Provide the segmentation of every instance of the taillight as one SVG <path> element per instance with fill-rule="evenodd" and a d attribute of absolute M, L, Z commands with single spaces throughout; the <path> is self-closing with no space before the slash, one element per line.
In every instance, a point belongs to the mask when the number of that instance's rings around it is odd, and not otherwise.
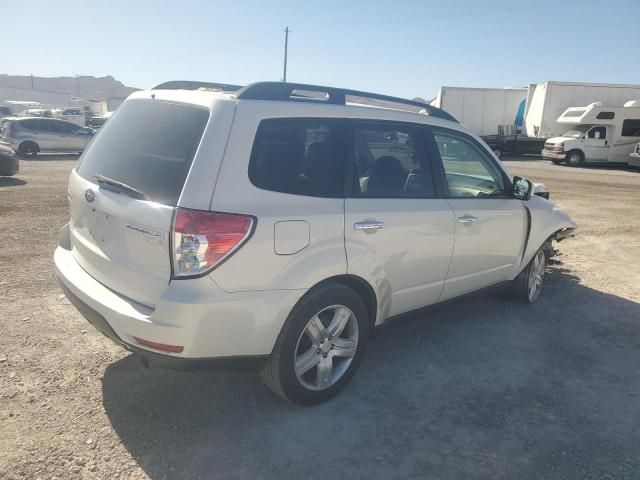
<path fill-rule="evenodd" d="M 204 211 L 177 209 L 175 217 L 172 240 L 173 262 L 173 278 L 197 277 L 206 274 L 235 252 L 250 236 L 253 230 L 255 220 L 253 216 Z"/>
<path fill-rule="evenodd" d="M 172 353 L 182 353 L 185 347 L 175 345 L 159 343 L 136 337 L 134 337 L 137 342 L 142 345 L 155 349 Z"/>

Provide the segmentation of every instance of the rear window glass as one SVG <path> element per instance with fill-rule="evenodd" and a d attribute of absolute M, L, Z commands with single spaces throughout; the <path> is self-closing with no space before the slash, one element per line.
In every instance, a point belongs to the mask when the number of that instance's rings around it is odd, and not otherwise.
<path fill-rule="evenodd" d="M 257 187 L 268 190 L 299 195 L 331 197 L 341 196 L 344 188 L 343 172 L 345 157 L 340 134 L 335 121 L 324 119 L 287 118 L 263 120 L 258 129 L 252 152 L 249 168 L 249 180 Z"/>
<path fill-rule="evenodd" d="M 78 174 L 89 180 L 95 175 L 99 174 L 124 183 L 141 191 L 152 201 L 174 206 L 177 202 L 209 116 L 209 112 L 204 109 L 158 101 L 130 101 L 123 104 L 112 120 L 105 125 L 86 150 L 77 169 Z"/>

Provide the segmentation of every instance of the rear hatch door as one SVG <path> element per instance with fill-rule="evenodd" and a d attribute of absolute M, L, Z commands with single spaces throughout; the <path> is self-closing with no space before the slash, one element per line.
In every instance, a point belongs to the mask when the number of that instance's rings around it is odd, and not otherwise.
<path fill-rule="evenodd" d="M 169 283 L 171 275 L 170 252 L 170 235 L 174 211 L 209 117 L 207 108 L 163 101 L 139 99 L 125 102 L 88 147 L 70 177 L 69 192 L 71 215 L 70 227 L 72 251 L 77 262 L 92 276 L 109 288 L 122 295 L 149 307 L 154 307 Z"/>

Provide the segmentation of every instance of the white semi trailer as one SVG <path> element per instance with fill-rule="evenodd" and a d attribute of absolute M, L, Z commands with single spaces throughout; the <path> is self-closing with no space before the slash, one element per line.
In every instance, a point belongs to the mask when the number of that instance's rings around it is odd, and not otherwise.
<path fill-rule="evenodd" d="M 460 122 L 481 136 L 498 135 L 500 125 L 515 125 L 519 131 L 523 123 L 528 88 L 475 88 L 442 86 L 431 104 L 446 111 L 452 115 Z"/>

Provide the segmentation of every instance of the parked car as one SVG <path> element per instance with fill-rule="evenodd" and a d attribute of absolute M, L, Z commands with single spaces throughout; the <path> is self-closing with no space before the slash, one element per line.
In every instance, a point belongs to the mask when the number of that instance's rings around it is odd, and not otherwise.
<path fill-rule="evenodd" d="M 83 111 L 81 108 L 74 107 L 70 108 L 65 108 L 53 111 L 56 118 L 67 121 L 81 127 L 84 127 L 86 119 Z"/>
<path fill-rule="evenodd" d="M 5 120 L 0 137 L 0 142 L 17 151 L 20 156 L 31 157 L 41 153 L 64 152 L 69 153 L 82 152 L 93 136 L 94 130 L 78 126 L 67 121 L 47 118 L 16 118 Z"/>
<path fill-rule="evenodd" d="M 36 117 L 53 118 L 54 114 L 53 110 L 49 109 L 37 108 L 31 108 L 33 109 L 28 109 L 21 111 L 18 115 L 22 117 Z"/>
<path fill-rule="evenodd" d="M 11 148 L 1 145 L 0 146 L 0 176 L 11 176 L 17 174 L 19 171 L 19 160 L 15 152 Z"/>
<path fill-rule="evenodd" d="M 630 166 L 640 167 L 640 142 L 636 143 L 633 149 L 632 153 L 630 153 L 630 158 L 628 162 Z"/>
<path fill-rule="evenodd" d="M 113 112 L 106 112 L 105 114 L 98 116 L 92 116 L 88 118 L 86 122 L 86 126 L 93 128 L 99 128 L 103 126 L 106 122 L 106 121 L 110 119 Z"/>
<path fill-rule="evenodd" d="M 516 297 L 530 304 L 539 298 L 551 241 L 566 238 L 576 226 L 565 212 L 532 192 L 532 183 L 522 177 L 510 177 L 483 141 L 445 112 L 427 104 L 363 92 L 278 82 L 255 83 L 231 93 L 207 91 L 208 84 L 182 82 L 132 94 L 91 144 L 70 175 L 68 190 L 72 220 L 62 229 L 53 259 L 64 294 L 96 328 L 149 363 L 175 368 L 257 368 L 272 391 L 297 404 L 310 405 L 329 399 L 347 384 L 359 364 L 373 328 L 410 311 L 495 285 L 509 285 Z M 392 109 L 350 104 L 351 95 L 394 105 Z M 423 106 L 425 114 L 401 110 Z"/>

